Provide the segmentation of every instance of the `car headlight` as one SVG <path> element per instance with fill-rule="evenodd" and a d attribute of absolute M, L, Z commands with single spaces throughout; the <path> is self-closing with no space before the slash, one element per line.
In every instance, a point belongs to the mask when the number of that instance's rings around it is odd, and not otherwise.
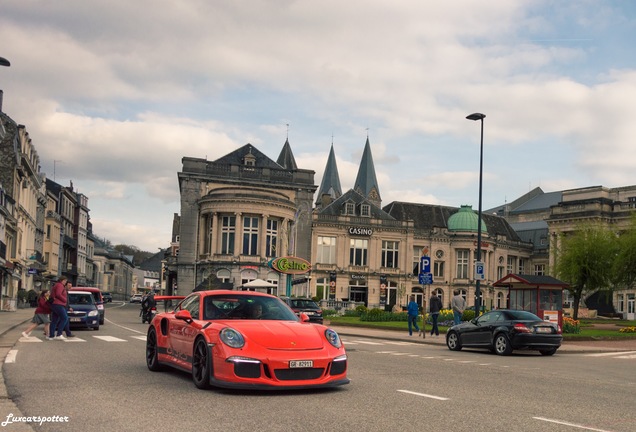
<path fill-rule="evenodd" d="M 325 329 L 325 336 L 328 341 L 332 345 L 336 348 L 341 348 L 342 344 L 341 340 L 338 335 L 335 331 L 331 329 L 327 329 L 326 331 Z"/>
<path fill-rule="evenodd" d="M 243 336 L 237 331 L 231 328 L 224 328 L 220 333 L 220 338 L 222 342 L 229 346 L 233 348 L 242 348 L 245 343 Z"/>
<path fill-rule="evenodd" d="M 88 315 L 89 316 L 96 316 L 98 315 L 98 311 L 97 310 L 93 310 L 89 312 Z"/>

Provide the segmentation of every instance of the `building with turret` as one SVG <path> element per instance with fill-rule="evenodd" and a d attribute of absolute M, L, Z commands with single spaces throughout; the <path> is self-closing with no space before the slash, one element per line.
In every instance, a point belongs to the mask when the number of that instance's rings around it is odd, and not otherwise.
<path fill-rule="evenodd" d="M 395 202 L 382 206 L 380 190 L 377 180 L 368 136 L 353 188 L 342 194 L 333 145 L 330 151 L 312 217 L 312 275 L 308 290 L 301 286 L 295 289 L 295 295 L 312 295 L 326 301 L 353 301 L 372 307 L 391 309 L 395 306 L 405 306 L 410 295 L 414 294 L 418 303 L 422 306 L 434 290 L 440 297 L 444 306 L 449 306 L 453 290 L 457 289 L 467 300 L 468 305 L 474 305 L 475 281 L 475 268 L 478 214 L 469 206 L 453 207 L 415 203 Z M 532 244 L 523 241 L 503 218 L 495 215 L 482 215 L 482 260 L 485 264 L 486 274 L 482 284 L 482 304 L 489 308 L 506 306 L 506 293 L 493 287 L 494 282 L 509 273 L 527 273 L 532 271 L 531 258 Z M 431 279 L 422 284 L 419 278 L 423 262 L 422 257 L 426 257 Z"/>
<path fill-rule="evenodd" d="M 247 144 L 214 161 L 197 158 L 184 157 L 182 170 L 178 174 L 181 199 L 181 207 L 175 227 L 178 231 L 174 236 L 175 242 L 171 256 L 166 258 L 167 293 L 186 294 L 198 289 L 223 288 L 238 288 L 254 280 L 261 280 L 268 283 L 267 291 L 276 294 L 285 294 L 278 287 L 289 285 L 286 276 L 273 270 L 268 264 L 272 258 L 289 255 L 309 261 L 311 257 L 311 218 L 313 197 L 317 187 L 314 183 L 315 171 L 298 168 L 287 139 L 277 160 L 272 160 L 251 144 Z"/>

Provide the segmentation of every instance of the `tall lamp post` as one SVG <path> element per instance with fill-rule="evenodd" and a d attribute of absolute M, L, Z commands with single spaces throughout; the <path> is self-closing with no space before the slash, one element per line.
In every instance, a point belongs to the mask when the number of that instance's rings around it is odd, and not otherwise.
<path fill-rule="evenodd" d="M 478 219 L 477 254 L 476 261 L 481 263 L 481 248 L 482 226 L 482 194 L 483 160 L 483 129 L 485 114 L 479 113 L 473 113 L 465 118 L 474 121 L 481 120 L 480 160 L 479 171 L 479 187 L 478 210 Z M 475 303 L 475 316 L 477 317 L 481 308 L 481 291 L 480 286 L 481 280 L 476 274 Z"/>

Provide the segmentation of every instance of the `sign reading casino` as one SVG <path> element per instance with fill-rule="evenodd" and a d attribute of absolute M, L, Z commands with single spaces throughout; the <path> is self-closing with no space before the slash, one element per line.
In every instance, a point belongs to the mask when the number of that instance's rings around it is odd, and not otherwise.
<path fill-rule="evenodd" d="M 347 232 L 351 235 L 355 235 L 370 236 L 373 234 L 373 229 L 369 228 L 359 227 L 349 227 Z"/>
<path fill-rule="evenodd" d="M 272 269 L 281 273 L 288 274 L 303 274 L 308 273 L 311 269 L 311 264 L 307 261 L 301 258 L 297 257 L 289 256 L 284 257 L 280 257 L 270 261 L 268 264 Z"/>

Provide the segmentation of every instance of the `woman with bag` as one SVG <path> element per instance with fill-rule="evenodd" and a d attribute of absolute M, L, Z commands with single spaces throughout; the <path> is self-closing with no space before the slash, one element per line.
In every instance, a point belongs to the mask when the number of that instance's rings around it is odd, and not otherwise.
<path fill-rule="evenodd" d="M 32 331 L 41 324 L 44 324 L 44 333 L 46 337 L 49 333 L 50 320 L 49 315 L 51 312 L 51 306 L 48 300 L 50 296 L 49 290 L 43 289 L 39 295 L 37 301 L 37 306 L 34 313 L 34 316 L 31 322 L 32 322 L 26 330 L 22 332 L 22 336 L 29 338 Z"/>

